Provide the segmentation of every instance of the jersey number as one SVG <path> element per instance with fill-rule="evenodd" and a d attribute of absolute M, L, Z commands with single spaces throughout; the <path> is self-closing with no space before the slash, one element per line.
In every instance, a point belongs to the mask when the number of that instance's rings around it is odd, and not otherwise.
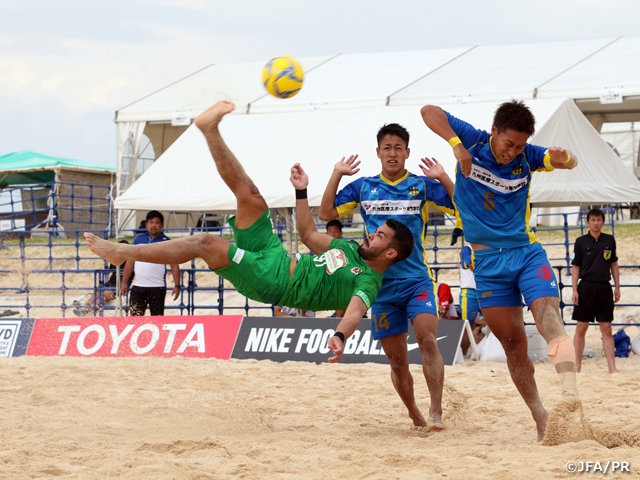
<path fill-rule="evenodd" d="M 495 207 L 495 202 L 494 198 L 496 194 L 489 191 L 486 191 L 484 195 L 484 199 L 485 201 L 483 205 L 485 209 L 489 210 L 493 210 Z"/>
<path fill-rule="evenodd" d="M 379 328 L 383 328 L 387 330 L 388 330 L 390 326 L 385 312 L 383 312 L 380 316 L 379 322 L 377 316 L 373 313 L 372 318 L 374 324 L 374 328 L 377 333 L 379 329 Z"/>

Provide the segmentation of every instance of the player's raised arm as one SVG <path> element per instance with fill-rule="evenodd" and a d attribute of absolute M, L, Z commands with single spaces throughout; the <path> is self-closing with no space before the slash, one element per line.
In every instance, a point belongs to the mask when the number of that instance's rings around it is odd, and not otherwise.
<path fill-rule="evenodd" d="M 422 164 L 418 165 L 426 177 L 436 180 L 442 184 L 450 198 L 453 202 L 454 184 L 453 182 L 444 169 L 444 167 L 434 158 L 425 157 L 421 159 Z"/>
<path fill-rule="evenodd" d="M 333 171 L 322 198 L 319 214 L 319 218 L 324 221 L 332 220 L 339 217 L 335 204 L 338 188 L 341 180 L 344 175 L 350 176 L 355 174 L 360 170 L 358 167 L 361 162 L 357 160 L 358 155 L 352 155 L 347 158 L 343 157 L 339 162 L 335 164 Z"/>
<path fill-rule="evenodd" d="M 336 329 L 336 334 L 328 339 L 327 346 L 333 351 L 334 356 L 328 359 L 330 363 L 335 363 L 341 360 L 344 349 L 344 343 L 356 330 L 368 308 L 359 296 L 353 296 L 342 319 Z"/>
<path fill-rule="evenodd" d="M 549 147 L 548 149 L 549 159 L 552 166 L 556 169 L 571 169 L 575 168 L 578 164 L 578 159 L 576 155 L 572 152 L 568 150 L 557 147 Z"/>
<path fill-rule="evenodd" d="M 291 175 L 290 180 L 296 191 L 296 227 L 300 236 L 301 241 L 312 251 L 317 254 L 327 251 L 333 237 L 318 232 L 314 221 L 310 211 L 307 196 L 307 188 L 309 180 L 307 175 L 302 168 L 297 162 L 291 169 Z"/>
<path fill-rule="evenodd" d="M 472 157 L 462 143 L 458 136 L 452 128 L 445 112 L 439 107 L 431 105 L 427 105 L 421 108 L 421 115 L 425 124 L 431 130 L 449 143 L 453 149 L 454 156 L 460 165 L 461 171 L 466 178 L 471 172 Z"/>

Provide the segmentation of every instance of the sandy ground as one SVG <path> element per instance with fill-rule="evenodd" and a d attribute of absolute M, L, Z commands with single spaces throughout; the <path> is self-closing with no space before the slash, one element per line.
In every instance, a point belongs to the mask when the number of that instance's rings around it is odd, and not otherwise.
<path fill-rule="evenodd" d="M 449 429 L 439 433 L 414 430 L 390 381 L 387 365 L 343 365 L 152 358 L 123 359 L 18 357 L 0 359 L 0 478 L 103 478 L 107 477 L 176 479 L 273 478 L 450 478 L 459 479 L 563 478 L 573 476 L 566 472 L 567 462 L 629 462 L 631 472 L 619 476 L 640 478 L 640 400 L 637 393 L 640 382 L 639 356 L 616 360 L 620 374 L 608 375 L 597 328 L 591 327 L 585 348 L 597 351 L 597 358 L 585 359 L 579 381 L 584 417 L 561 410 L 557 376 L 549 363 L 536 363 L 538 387 L 548 410 L 567 414 L 567 422 L 554 423 L 547 440 L 554 446 L 537 444 L 533 421 L 509 377 L 505 363 L 469 362 L 446 369 L 444 417 Z M 54 289 L 31 292 L 32 316 L 61 316 L 60 274 L 29 274 L 29 286 Z M 22 312 L 25 294 L 16 294 L 14 286 L 22 284 L 20 273 L 0 274 L 0 305 L 13 305 Z M 623 290 L 623 302 L 640 303 L 640 273 L 635 269 L 624 273 L 622 282 L 634 285 Z M 89 273 L 66 276 L 66 303 L 94 281 Z M 424 413 L 429 409 L 429 395 L 419 366 L 412 366 L 418 402 Z M 616 308 L 616 322 L 639 323 L 640 307 Z M 629 240 L 621 264 L 640 264 L 634 240 Z M 206 273 L 197 278 L 199 286 L 216 285 L 214 274 Z M 8 258 L 16 252 L 0 251 L 3 268 L 19 268 Z M 201 302 L 216 303 L 211 292 L 200 292 Z M 93 259 L 80 268 L 101 268 L 101 262 Z M 625 328 L 631 339 L 640 333 L 638 327 Z M 46 261 L 32 263 L 29 269 L 48 268 Z M 226 297 L 225 304 L 242 303 L 240 298 Z M 53 268 L 74 268 L 61 263 Z M 570 288 L 563 297 L 570 303 Z M 600 471 L 587 476 L 603 476 Z"/>
<path fill-rule="evenodd" d="M 449 428 L 437 433 L 413 429 L 402 405 L 391 384 L 387 365 L 339 365 L 241 360 L 226 361 L 176 358 L 56 358 L 34 357 L 1 358 L 0 478 L 21 479 L 44 478 L 216 479 L 235 478 L 259 479 L 344 478 L 369 479 L 452 479 L 568 478 L 567 462 L 629 462 L 630 471 L 623 478 L 640 478 L 640 400 L 637 394 L 640 378 L 639 355 L 626 359 L 618 359 L 619 375 L 608 375 L 604 358 L 585 359 L 579 379 L 586 430 L 578 414 L 570 414 L 566 423 L 553 423 L 552 443 L 575 440 L 550 447 L 536 442 L 534 423 L 508 375 L 505 363 L 471 362 L 446 368 L 444 419 Z M 543 401 L 549 411 L 559 410 L 559 385 L 551 364 L 536 363 L 536 377 Z M 412 366 L 418 402 L 423 411 L 428 411 L 429 397 L 419 366 Z M 587 347 L 597 345 L 599 338 L 596 328 L 588 332 Z"/>

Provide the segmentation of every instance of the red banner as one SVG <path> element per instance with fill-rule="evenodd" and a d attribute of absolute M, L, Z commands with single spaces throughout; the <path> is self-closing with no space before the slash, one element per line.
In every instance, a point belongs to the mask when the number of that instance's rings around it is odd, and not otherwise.
<path fill-rule="evenodd" d="M 36 319 L 26 355 L 38 356 L 70 356 L 125 357 L 146 356 L 169 357 L 178 356 L 226 359 L 230 358 L 243 316 L 233 316 L 111 317 L 66 318 L 58 319 Z"/>

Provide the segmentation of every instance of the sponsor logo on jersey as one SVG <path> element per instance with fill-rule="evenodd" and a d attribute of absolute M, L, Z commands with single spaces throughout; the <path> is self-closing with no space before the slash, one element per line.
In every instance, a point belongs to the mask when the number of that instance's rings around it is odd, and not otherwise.
<path fill-rule="evenodd" d="M 344 253 L 341 249 L 334 249 L 329 250 L 321 255 L 314 258 L 317 267 L 324 266 L 326 269 L 327 274 L 331 275 L 341 268 L 345 267 L 349 263 Z"/>
<path fill-rule="evenodd" d="M 369 200 L 361 202 L 365 212 L 369 215 L 383 215 L 404 214 L 408 215 L 413 214 L 420 214 L 421 208 L 421 200 Z"/>
<path fill-rule="evenodd" d="M 491 291 L 487 291 L 489 292 L 483 292 L 481 296 L 482 298 L 486 298 L 491 295 L 492 295 L 493 292 Z"/>
<path fill-rule="evenodd" d="M 518 176 L 522 174 L 523 170 L 521 165 L 516 165 L 518 166 L 514 167 L 511 173 L 515 176 Z"/>
<path fill-rule="evenodd" d="M 412 185 L 409 190 L 409 194 L 412 196 L 416 196 L 420 194 L 420 192 L 416 185 Z"/>
<path fill-rule="evenodd" d="M 556 288 L 557 286 L 556 282 L 554 281 L 553 280 L 550 284 L 551 287 Z"/>
<path fill-rule="evenodd" d="M 363 272 L 362 271 L 361 268 L 357 267 L 352 267 L 350 271 L 355 275 L 358 275 Z"/>
<path fill-rule="evenodd" d="M 421 290 L 416 296 L 416 300 L 420 301 L 424 301 L 428 300 L 428 291 L 426 290 Z"/>
<path fill-rule="evenodd" d="M 516 192 L 527 185 L 527 178 L 515 179 L 503 179 L 492 172 L 484 168 L 474 164 L 472 164 L 472 169 L 469 178 L 488 187 L 497 192 L 505 194 Z"/>
<path fill-rule="evenodd" d="M 375 187 L 369 192 L 373 194 L 377 193 L 377 188 Z"/>
<path fill-rule="evenodd" d="M 544 280 L 551 280 L 552 278 L 552 273 L 550 267 L 546 265 L 543 265 L 538 268 L 537 272 L 538 276 Z"/>

